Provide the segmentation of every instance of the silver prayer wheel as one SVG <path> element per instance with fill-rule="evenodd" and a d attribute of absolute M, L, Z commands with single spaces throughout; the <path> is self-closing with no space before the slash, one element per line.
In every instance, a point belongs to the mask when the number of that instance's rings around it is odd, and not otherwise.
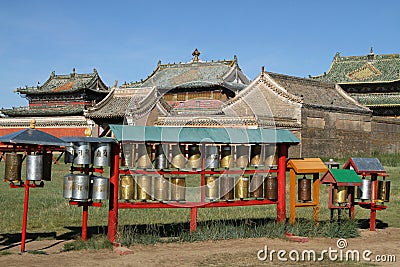
<path fill-rule="evenodd" d="M 136 198 L 135 191 L 136 187 L 136 183 L 132 175 L 121 175 L 119 181 L 119 199 L 126 200 L 124 201 L 132 200 Z"/>
<path fill-rule="evenodd" d="M 370 199 L 370 195 L 371 181 L 367 179 L 362 179 L 362 185 L 357 188 L 357 198 L 361 199 L 362 200 L 368 200 Z"/>
<path fill-rule="evenodd" d="M 243 169 L 247 167 L 249 163 L 249 148 L 250 147 L 241 145 L 236 147 L 236 166 Z"/>
<path fill-rule="evenodd" d="M 390 181 L 386 181 L 388 180 L 384 181 L 378 181 L 378 200 L 380 200 L 384 202 L 389 202 L 390 194 Z"/>
<path fill-rule="evenodd" d="M 151 197 L 152 191 L 151 193 L 152 187 L 152 176 L 145 175 L 141 175 L 136 177 L 137 181 L 137 199 L 145 201 L 146 200 L 150 200 L 153 198 Z"/>
<path fill-rule="evenodd" d="M 231 200 L 234 199 L 234 192 L 235 182 L 234 177 L 225 175 L 221 175 L 219 181 L 220 179 L 220 195 L 222 195 L 221 199 L 227 200 Z"/>
<path fill-rule="evenodd" d="M 95 143 L 97 144 L 93 144 L 93 165 L 96 166 L 104 167 L 112 165 L 111 164 L 111 143 Z"/>
<path fill-rule="evenodd" d="M 168 169 L 168 162 L 167 157 L 169 154 L 169 146 L 166 144 L 157 144 L 155 147 L 155 169 Z"/>
<path fill-rule="evenodd" d="M 63 197 L 67 199 L 71 199 L 72 197 L 73 186 L 74 174 L 71 173 L 71 174 L 64 175 L 63 180 Z"/>
<path fill-rule="evenodd" d="M 171 163 L 174 168 L 182 169 L 185 168 L 186 164 L 185 151 L 185 145 L 172 145 L 172 159 Z"/>
<path fill-rule="evenodd" d="M 90 143 L 84 142 L 76 142 L 78 143 L 74 143 L 74 159 L 73 163 L 76 164 L 86 165 L 87 164 L 91 164 L 91 147 Z"/>
<path fill-rule="evenodd" d="M 10 153 L 6 153 L 5 167 L 5 180 L 12 182 L 22 181 L 21 180 L 21 176 L 22 160 L 22 154 L 18 154 L 14 152 Z"/>
<path fill-rule="evenodd" d="M 171 185 L 171 195 L 170 199 L 173 201 L 185 201 L 186 185 L 186 181 L 184 177 L 173 177 L 170 179 Z"/>
<path fill-rule="evenodd" d="M 232 147 L 229 145 L 225 145 L 221 147 L 221 167 L 224 168 L 232 168 L 233 166 L 233 154 Z"/>
<path fill-rule="evenodd" d="M 208 169 L 214 169 L 219 168 L 219 147 L 217 146 L 206 146 L 206 151 L 205 168 Z"/>
<path fill-rule="evenodd" d="M 169 183 L 168 178 L 163 178 L 165 177 L 161 175 L 159 176 L 155 176 L 154 179 L 154 199 L 157 200 L 161 201 L 165 201 L 169 200 Z"/>
<path fill-rule="evenodd" d="M 333 198 L 333 202 L 335 203 L 339 203 L 339 204 L 343 203 L 347 203 L 348 201 L 347 186 L 336 186 L 334 187 Z"/>
<path fill-rule="evenodd" d="M 250 151 L 250 165 L 253 166 L 258 166 L 262 165 L 263 160 L 262 153 L 262 146 L 258 144 L 254 144 L 256 145 L 252 145 Z"/>
<path fill-rule="evenodd" d="M 109 195 L 109 187 L 110 183 L 109 178 L 104 177 L 100 176 L 92 176 L 92 181 L 91 188 L 92 186 L 91 195 L 91 199 L 94 200 L 107 200 Z"/>
<path fill-rule="evenodd" d="M 263 184 L 264 178 L 262 175 L 258 174 L 254 174 L 251 178 L 250 183 L 250 197 L 255 198 L 263 198 Z"/>
<path fill-rule="evenodd" d="M 26 180 L 31 181 L 41 181 L 43 178 L 43 155 L 27 155 L 26 158 Z"/>
<path fill-rule="evenodd" d="M 305 202 L 307 201 L 311 201 L 311 180 L 304 177 L 302 179 L 298 179 L 298 200 L 301 201 Z"/>
<path fill-rule="evenodd" d="M 74 163 L 75 152 L 74 148 L 73 143 L 69 143 L 69 145 L 65 146 L 64 157 L 64 163 L 66 164 L 70 163 Z"/>
<path fill-rule="evenodd" d="M 206 176 L 205 179 L 205 198 L 208 200 L 215 200 L 219 199 L 219 184 L 218 177 L 216 176 Z"/>
<path fill-rule="evenodd" d="M 45 153 L 47 154 L 43 154 L 43 175 L 42 180 L 47 181 L 51 181 L 52 163 L 52 154 L 50 153 Z"/>
<path fill-rule="evenodd" d="M 122 165 L 125 166 L 129 168 L 134 168 L 135 166 L 135 162 L 136 156 L 135 151 L 135 144 L 126 144 L 124 143 L 122 147 L 123 153 L 123 158 L 124 160 Z"/>
<path fill-rule="evenodd" d="M 239 199 L 243 199 L 248 198 L 249 188 L 249 178 L 244 176 L 240 176 L 237 180 L 235 186 L 235 198 Z"/>
<path fill-rule="evenodd" d="M 268 175 L 265 180 L 265 198 L 269 200 L 274 200 L 274 201 L 278 199 L 278 184 L 277 177 L 273 177 L 270 175 Z"/>
<path fill-rule="evenodd" d="M 90 176 L 85 174 L 75 174 L 73 178 L 72 193 L 72 199 L 76 201 L 79 201 L 84 202 L 88 200 L 89 196 L 89 194 Z"/>
<path fill-rule="evenodd" d="M 188 168 L 196 169 L 201 168 L 201 155 L 199 145 L 189 145 L 188 148 Z"/>
<path fill-rule="evenodd" d="M 151 156 L 152 150 L 152 146 L 148 144 L 138 144 L 138 151 L 137 168 L 141 168 L 143 169 L 150 168 L 152 167 Z"/>

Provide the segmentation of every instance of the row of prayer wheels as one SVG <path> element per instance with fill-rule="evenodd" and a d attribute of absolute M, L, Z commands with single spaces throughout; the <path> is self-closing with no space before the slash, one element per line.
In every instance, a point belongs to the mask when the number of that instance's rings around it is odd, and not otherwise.
<path fill-rule="evenodd" d="M 26 163 L 26 181 L 51 181 L 52 155 L 51 153 L 46 153 L 44 154 L 34 154 L 26 155 L 25 159 Z M 5 182 L 20 182 L 22 173 L 23 154 L 14 152 L 6 153 L 5 158 Z"/>
<path fill-rule="evenodd" d="M 63 191 L 63 196 L 64 198 L 80 202 L 85 202 L 89 200 L 107 200 L 109 196 L 109 191 L 110 183 L 109 178 L 99 176 L 84 174 L 80 173 L 76 174 L 71 173 L 64 176 Z"/>
<path fill-rule="evenodd" d="M 198 169 L 202 167 L 202 153 L 199 145 L 185 145 L 179 144 L 175 145 L 161 144 L 156 144 L 153 150 L 153 145 L 149 144 L 123 144 L 123 156 L 124 158 L 123 165 L 129 168 L 143 168 L 168 169 L 169 167 L 181 169 L 187 168 L 192 169 Z M 227 168 L 231 168 L 235 167 L 244 169 L 249 166 L 271 166 L 277 164 L 276 147 L 271 145 L 256 145 L 251 146 L 241 145 L 234 146 L 228 145 L 209 145 L 205 146 L 205 155 L 204 157 L 206 169 Z"/>
<path fill-rule="evenodd" d="M 65 163 L 71 163 L 79 165 L 89 165 L 91 164 L 95 166 L 104 167 L 111 165 L 111 143 L 100 143 L 78 142 L 74 142 L 65 147 L 65 151 L 64 160 Z"/>

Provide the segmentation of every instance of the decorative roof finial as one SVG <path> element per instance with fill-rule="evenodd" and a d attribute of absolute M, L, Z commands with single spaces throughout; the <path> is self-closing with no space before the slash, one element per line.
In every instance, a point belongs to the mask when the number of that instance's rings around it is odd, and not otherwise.
<path fill-rule="evenodd" d="M 35 119 L 31 119 L 30 123 L 30 127 L 31 129 L 35 129 L 36 121 Z"/>
<path fill-rule="evenodd" d="M 192 62 L 193 60 L 193 62 L 197 62 L 199 61 L 199 57 L 201 53 L 199 52 L 197 48 L 196 48 L 192 54 L 193 58 Z"/>
<path fill-rule="evenodd" d="M 370 54 L 374 54 L 373 49 L 373 47 L 371 47 L 370 50 Z"/>

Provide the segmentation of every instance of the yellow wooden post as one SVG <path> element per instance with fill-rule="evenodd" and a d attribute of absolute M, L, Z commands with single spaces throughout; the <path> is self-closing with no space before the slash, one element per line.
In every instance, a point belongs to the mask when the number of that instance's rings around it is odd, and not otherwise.
<path fill-rule="evenodd" d="M 318 224 L 319 216 L 319 186 L 320 182 L 319 177 L 319 173 L 314 173 L 313 176 L 313 202 L 315 203 L 314 210 L 314 220 L 315 224 Z"/>
<path fill-rule="evenodd" d="M 295 223 L 296 211 L 296 174 L 294 170 L 292 169 L 290 169 L 290 215 L 289 220 L 290 224 L 294 224 Z"/>

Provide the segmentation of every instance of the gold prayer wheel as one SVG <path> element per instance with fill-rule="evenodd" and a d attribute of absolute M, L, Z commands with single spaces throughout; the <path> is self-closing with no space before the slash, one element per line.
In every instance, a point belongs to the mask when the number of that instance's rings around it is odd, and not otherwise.
<path fill-rule="evenodd" d="M 161 175 L 159 176 L 154 177 L 154 199 L 156 200 L 163 201 L 167 201 L 169 198 L 169 183 L 168 178 L 165 178 L 165 177 Z"/>
<path fill-rule="evenodd" d="M 188 168 L 196 169 L 201 168 L 201 155 L 199 145 L 189 145 L 188 148 L 188 158 L 189 156 L 188 163 Z"/>
<path fill-rule="evenodd" d="M 311 201 L 311 181 L 310 179 L 306 179 L 305 175 L 302 179 L 298 179 L 298 200 L 301 201 L 305 202 L 307 201 Z"/>
<path fill-rule="evenodd" d="M 334 187 L 333 198 L 333 202 L 335 203 L 339 203 L 339 204 L 343 203 L 347 203 L 348 201 L 347 187 L 345 186 L 336 186 Z"/>
<path fill-rule="evenodd" d="M 138 154 L 137 167 L 142 169 L 151 168 L 152 166 L 151 158 L 152 154 L 152 146 L 148 144 L 139 144 L 138 147 Z"/>
<path fill-rule="evenodd" d="M 254 174 L 251 178 L 250 183 L 250 197 L 255 198 L 263 198 L 263 181 L 264 179 L 262 175 L 258 174 Z"/>
<path fill-rule="evenodd" d="M 253 166 L 258 166 L 262 165 L 262 146 L 258 144 L 254 144 L 256 145 L 252 145 L 250 151 L 250 165 Z"/>
<path fill-rule="evenodd" d="M 171 200 L 174 201 L 185 201 L 186 185 L 186 181 L 184 177 L 172 177 L 170 181 L 171 181 Z"/>
<path fill-rule="evenodd" d="M 232 168 L 233 166 L 233 154 L 232 147 L 229 145 L 225 145 L 221 147 L 221 164 L 220 164 L 222 168 Z"/>
<path fill-rule="evenodd" d="M 270 166 L 277 165 L 277 151 L 276 146 L 272 145 L 266 145 L 265 148 L 265 162 L 266 166 Z"/>
<path fill-rule="evenodd" d="M 131 200 L 136 198 L 135 193 L 136 182 L 135 181 L 132 175 L 122 175 L 120 176 L 119 187 L 119 199 L 125 200 L 126 201 Z"/>
<path fill-rule="evenodd" d="M 22 159 L 22 154 L 18 154 L 14 152 L 10 153 L 6 153 L 5 167 L 5 179 L 6 181 L 15 182 L 21 181 L 21 177 Z"/>
<path fill-rule="evenodd" d="M 278 182 L 277 177 L 273 177 L 270 175 L 269 174 L 265 180 L 265 198 L 269 200 L 274 200 L 274 201 L 278 199 Z"/>
<path fill-rule="evenodd" d="M 137 200 L 141 200 L 143 201 L 150 200 L 153 198 L 151 197 L 152 191 L 151 193 L 152 187 L 152 176 L 144 175 L 139 175 L 141 176 L 136 176 L 137 181 Z"/>
<path fill-rule="evenodd" d="M 390 181 L 378 181 L 378 200 L 385 202 L 389 202 L 390 194 Z"/>
<path fill-rule="evenodd" d="M 218 177 L 216 176 L 208 176 L 206 177 L 205 178 L 205 198 L 212 201 L 215 200 L 219 199 L 219 184 Z"/>
<path fill-rule="evenodd" d="M 249 178 L 244 176 L 240 176 L 237 180 L 235 186 L 235 198 L 239 199 L 243 199 L 248 198 L 249 188 Z"/>
<path fill-rule="evenodd" d="M 171 163 L 174 168 L 182 169 L 185 168 L 186 164 L 185 151 L 185 145 L 172 145 L 172 159 Z"/>
<path fill-rule="evenodd" d="M 222 195 L 221 199 L 226 200 L 233 200 L 234 198 L 234 192 L 235 182 L 234 177 L 229 176 L 225 175 L 221 175 L 219 181 L 220 179 L 220 195 Z"/>
<path fill-rule="evenodd" d="M 247 167 L 249 163 L 249 148 L 250 147 L 241 145 L 236 147 L 236 166 L 243 169 Z"/>

